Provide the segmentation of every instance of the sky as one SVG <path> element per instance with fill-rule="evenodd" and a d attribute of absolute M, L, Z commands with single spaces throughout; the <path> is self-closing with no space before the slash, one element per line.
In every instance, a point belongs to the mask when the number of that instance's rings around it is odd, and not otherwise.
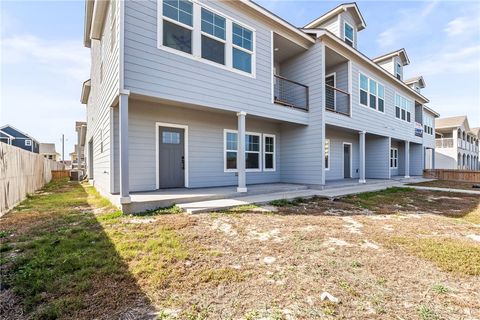
<path fill-rule="evenodd" d="M 67 159 L 76 141 L 74 122 L 85 119 L 85 107 L 79 102 L 82 82 L 89 78 L 90 63 L 90 51 L 83 47 L 83 33 L 84 1 L 42 1 L 0 0 L 0 126 L 9 123 L 43 142 L 56 143 L 57 151 L 61 153 L 61 135 L 66 134 L 65 154 Z M 421 92 L 431 100 L 429 105 L 443 116 L 468 115 L 470 127 L 480 126 L 480 1 L 357 1 L 368 26 L 358 34 L 358 49 L 371 58 L 402 48 L 406 49 L 411 62 L 404 70 L 405 78 L 422 75 L 428 86 Z M 294 25 L 302 26 L 341 3 L 337 1 L 319 1 L 257 0 L 257 2 Z"/>

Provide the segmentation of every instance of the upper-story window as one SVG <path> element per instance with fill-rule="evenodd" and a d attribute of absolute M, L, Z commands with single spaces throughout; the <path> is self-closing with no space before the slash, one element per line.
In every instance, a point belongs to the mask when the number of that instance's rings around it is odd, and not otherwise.
<path fill-rule="evenodd" d="M 193 21 L 193 3 L 186 0 L 163 0 L 163 45 L 174 49 L 188 53 L 192 53 L 192 43 Z"/>
<path fill-rule="evenodd" d="M 25 142 L 25 146 L 31 146 L 32 145 L 32 141 L 28 139 L 26 139 Z"/>
<path fill-rule="evenodd" d="M 402 67 L 400 63 L 396 63 L 396 67 L 395 72 L 396 77 L 398 80 L 402 80 Z"/>
<path fill-rule="evenodd" d="M 395 96 L 395 107 L 396 111 L 395 112 L 396 118 L 409 122 L 411 122 L 411 113 L 413 109 L 413 102 L 410 100 L 396 93 Z"/>
<path fill-rule="evenodd" d="M 381 112 L 384 112 L 385 104 L 385 89 L 383 85 L 372 79 L 371 79 L 363 74 L 360 74 L 360 104 Z"/>
<path fill-rule="evenodd" d="M 159 2 L 160 20 L 158 26 L 159 48 L 193 58 L 199 61 L 242 73 L 255 76 L 255 34 L 254 30 L 203 4 L 188 0 L 164 0 Z"/>
<path fill-rule="evenodd" d="M 354 42 L 354 29 L 351 25 L 346 22 L 344 22 L 344 41 L 351 46 L 353 46 Z"/>
<path fill-rule="evenodd" d="M 434 121 L 432 117 L 428 115 L 424 115 L 424 131 L 426 134 L 433 135 L 433 123 Z"/>

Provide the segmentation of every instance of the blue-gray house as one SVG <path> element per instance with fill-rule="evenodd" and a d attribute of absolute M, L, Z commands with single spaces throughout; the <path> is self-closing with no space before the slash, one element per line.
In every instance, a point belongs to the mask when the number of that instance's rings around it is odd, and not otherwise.
<path fill-rule="evenodd" d="M 39 142 L 35 139 L 29 135 L 25 133 L 10 125 L 5 125 L 0 128 L 0 141 L 23 149 L 29 151 L 36 153 L 39 153 Z"/>

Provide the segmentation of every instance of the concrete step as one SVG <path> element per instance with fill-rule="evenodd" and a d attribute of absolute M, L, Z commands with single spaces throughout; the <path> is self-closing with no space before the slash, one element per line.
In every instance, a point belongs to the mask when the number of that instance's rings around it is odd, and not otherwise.
<path fill-rule="evenodd" d="M 310 198 L 315 196 L 320 193 L 320 190 L 303 189 L 303 190 L 288 191 L 246 196 L 213 200 L 178 204 L 178 206 L 188 213 L 195 213 L 210 212 L 229 209 L 237 206 L 253 204 L 265 204 L 275 200 L 280 200 L 284 199 L 288 200 L 292 200 L 299 197 L 306 198 Z"/>

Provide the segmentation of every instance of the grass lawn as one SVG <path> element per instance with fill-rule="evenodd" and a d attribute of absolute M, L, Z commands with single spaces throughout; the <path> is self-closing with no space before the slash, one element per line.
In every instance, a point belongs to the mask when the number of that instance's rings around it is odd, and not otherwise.
<path fill-rule="evenodd" d="M 478 191 L 480 192 L 480 188 L 473 188 L 473 185 L 478 184 L 476 185 L 480 184 L 480 183 L 468 182 L 457 181 L 443 180 L 431 180 L 433 181 L 429 181 L 417 183 L 410 184 L 413 185 L 417 186 L 436 187 L 440 188 L 459 189 L 463 189 L 467 190 Z"/>
<path fill-rule="evenodd" d="M 98 195 L 92 187 L 63 180 L 55 180 L 0 219 L 1 268 L 0 314 L 8 319 L 304 319 L 480 319 L 480 198 L 471 195 L 422 191 L 402 187 L 352 196 L 336 201 L 317 199 L 273 202 L 277 212 L 269 212 L 254 206 L 244 206 L 223 212 L 192 215 L 183 214 L 175 207 L 134 216 L 124 216 Z M 339 299 L 340 303 L 321 301 L 320 296 L 324 290 Z"/>

